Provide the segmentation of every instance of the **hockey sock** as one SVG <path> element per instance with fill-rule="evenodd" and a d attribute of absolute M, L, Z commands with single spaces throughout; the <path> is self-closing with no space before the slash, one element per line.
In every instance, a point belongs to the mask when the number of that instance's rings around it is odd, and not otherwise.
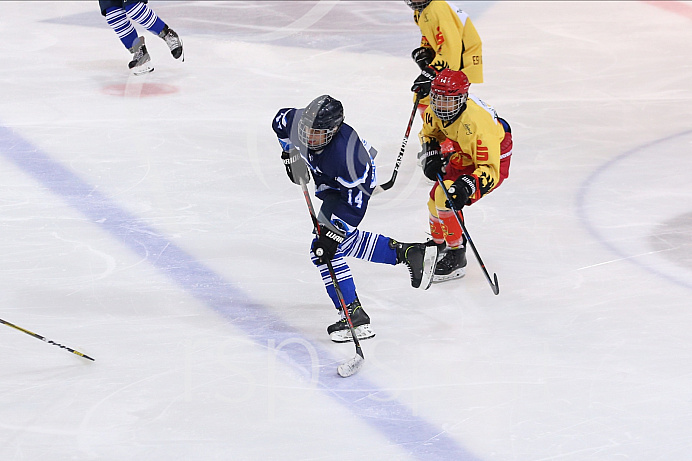
<path fill-rule="evenodd" d="M 162 31 L 165 26 L 165 23 L 144 3 L 139 2 L 132 4 L 128 4 L 125 6 L 128 16 L 133 20 L 144 27 L 148 30 L 157 35 Z"/>
<path fill-rule="evenodd" d="M 390 238 L 383 235 L 357 229 L 347 236 L 346 240 L 339 246 L 345 256 L 349 256 L 372 262 L 393 265 L 395 265 L 397 261 L 395 249 L 391 248 L 389 244 Z"/>
<path fill-rule="evenodd" d="M 432 239 L 435 244 L 439 245 L 445 242 L 445 236 L 444 231 L 443 224 L 442 220 L 438 217 L 431 214 L 429 216 L 429 223 Z"/>
<path fill-rule="evenodd" d="M 351 304 L 356 298 L 356 287 L 351 273 L 350 268 L 340 253 L 339 251 L 331 261 L 338 283 L 346 305 Z M 330 273 L 326 264 L 318 266 L 324 285 L 329 296 L 337 309 L 341 309 L 341 303 L 336 292 Z M 316 258 L 313 258 L 313 263 L 316 263 Z"/>
<path fill-rule="evenodd" d="M 138 36 L 138 35 L 134 27 L 127 17 L 125 10 L 122 8 L 113 7 L 106 10 L 106 20 L 109 25 L 115 32 L 125 47 L 129 50 L 133 45 Z"/>
<path fill-rule="evenodd" d="M 450 209 L 438 209 L 437 211 L 439 217 L 442 221 L 444 232 L 444 238 L 446 241 L 448 246 L 452 248 L 458 248 L 464 244 L 463 232 L 459 223 Z M 461 211 L 459 211 L 459 216 L 463 223 L 463 215 Z"/>

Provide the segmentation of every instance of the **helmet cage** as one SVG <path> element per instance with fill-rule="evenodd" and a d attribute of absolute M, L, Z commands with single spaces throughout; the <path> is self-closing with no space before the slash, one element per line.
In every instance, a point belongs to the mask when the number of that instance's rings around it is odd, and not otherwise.
<path fill-rule="evenodd" d="M 334 135 L 340 128 L 344 120 L 342 103 L 328 95 L 323 95 L 314 99 L 303 111 L 298 124 L 298 139 L 301 144 L 312 150 L 320 150 L 330 143 Z"/>
<path fill-rule="evenodd" d="M 411 0 L 405 0 L 405 3 L 411 8 L 416 11 L 420 12 L 433 0 L 421 0 L 417 1 Z"/>
<path fill-rule="evenodd" d="M 468 97 L 468 93 L 466 93 L 455 95 L 445 95 L 432 91 L 430 100 L 433 112 L 441 121 L 451 121 L 458 115 L 466 102 Z"/>
<path fill-rule="evenodd" d="M 334 135 L 340 127 L 340 125 L 335 127 L 324 129 L 314 128 L 310 127 L 301 119 L 299 122 L 299 129 L 298 133 L 300 143 L 312 150 L 318 150 L 330 143 Z"/>

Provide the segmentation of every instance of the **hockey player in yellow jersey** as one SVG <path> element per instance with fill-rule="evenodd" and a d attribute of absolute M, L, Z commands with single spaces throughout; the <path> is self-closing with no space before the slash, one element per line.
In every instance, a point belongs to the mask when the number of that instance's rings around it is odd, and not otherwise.
<path fill-rule="evenodd" d="M 464 72 L 445 69 L 438 74 L 431 84 L 430 105 L 423 114 L 424 124 L 419 136 L 423 147 L 422 165 L 425 176 L 434 181 L 441 175 L 462 221 L 462 208 L 475 202 L 500 186 L 508 176 L 512 150 L 512 138 L 510 125 L 496 114 L 495 110 L 473 95 L 469 94 L 470 83 Z M 433 277 L 433 283 L 463 277 L 466 263 L 465 242 L 461 227 L 447 204 L 446 196 L 437 181 L 430 192 L 428 204 L 430 229 L 433 241 L 441 248 L 444 244 L 444 255 L 438 264 Z M 447 140 L 454 147 L 445 154 L 440 146 Z"/>

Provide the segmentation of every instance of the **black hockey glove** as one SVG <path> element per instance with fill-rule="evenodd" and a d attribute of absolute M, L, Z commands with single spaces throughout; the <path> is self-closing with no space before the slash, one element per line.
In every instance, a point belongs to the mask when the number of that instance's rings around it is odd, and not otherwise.
<path fill-rule="evenodd" d="M 463 208 L 467 203 L 469 199 L 476 191 L 476 179 L 471 175 L 461 175 L 448 189 L 449 194 L 452 199 L 452 203 L 457 211 Z M 446 207 L 451 208 L 449 202 L 446 202 Z"/>
<path fill-rule="evenodd" d="M 313 251 L 318 260 L 319 264 L 325 264 L 333 258 L 337 251 L 338 247 L 345 239 L 345 234 L 329 228 L 321 224 L 319 237 L 315 241 L 312 246 Z"/>
<path fill-rule="evenodd" d="M 281 156 L 288 176 L 293 183 L 298 184 L 307 184 L 310 179 L 308 169 L 298 150 L 293 149 L 289 152 L 284 151 Z"/>
<path fill-rule="evenodd" d="M 423 144 L 423 171 L 425 176 L 432 181 L 438 181 L 438 174 L 444 175 L 446 162 L 441 153 L 439 144 L 436 140 L 432 140 Z"/>
<path fill-rule="evenodd" d="M 432 48 L 426 47 L 419 47 L 412 51 L 411 55 L 414 60 L 421 70 L 423 70 L 430 65 L 435 58 L 436 54 Z"/>
<path fill-rule="evenodd" d="M 419 94 L 420 98 L 423 98 L 429 95 L 431 88 L 431 84 L 436 76 L 436 72 L 434 68 L 427 66 L 422 70 L 420 75 L 416 78 L 411 88 L 411 91 Z"/>

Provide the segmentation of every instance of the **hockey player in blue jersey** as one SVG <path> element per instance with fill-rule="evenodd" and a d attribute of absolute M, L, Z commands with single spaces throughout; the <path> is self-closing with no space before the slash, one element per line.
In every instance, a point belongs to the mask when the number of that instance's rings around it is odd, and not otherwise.
<path fill-rule="evenodd" d="M 151 32 L 164 40 L 168 46 L 174 58 L 184 60 L 184 56 L 182 42 L 178 34 L 163 21 L 158 16 L 148 5 L 148 0 L 99 0 L 100 13 L 105 17 L 107 22 L 118 36 L 123 44 L 133 55 L 129 65 L 134 75 L 142 75 L 154 70 L 150 63 L 150 56 L 147 50 L 143 36 L 139 36 L 130 19 L 141 25 Z"/>
<path fill-rule="evenodd" d="M 375 334 L 370 324 L 370 319 L 359 302 L 350 268 L 343 257 L 354 257 L 373 262 L 394 265 L 403 263 L 408 266 L 412 287 L 427 289 L 430 285 L 435 268 L 438 250 L 436 246 L 422 243 L 402 243 L 383 235 L 357 229 L 367 210 L 368 203 L 376 184 L 375 165 L 373 159 L 375 151 L 367 142 L 361 139 L 352 127 L 345 123 L 342 103 L 328 95 L 321 95 L 303 109 L 287 108 L 279 110 L 273 121 L 272 127 L 282 148 L 282 158 L 289 178 L 296 184 L 308 184 L 311 174 L 315 183 L 315 196 L 323 202 L 317 217 L 321 231 L 313 240 L 310 253 L 312 261 L 319 269 L 328 294 L 341 315 L 341 319 L 327 328 L 331 340 L 335 342 L 352 341 L 350 330 L 326 264 L 330 259 L 358 339 L 372 338 Z"/>

